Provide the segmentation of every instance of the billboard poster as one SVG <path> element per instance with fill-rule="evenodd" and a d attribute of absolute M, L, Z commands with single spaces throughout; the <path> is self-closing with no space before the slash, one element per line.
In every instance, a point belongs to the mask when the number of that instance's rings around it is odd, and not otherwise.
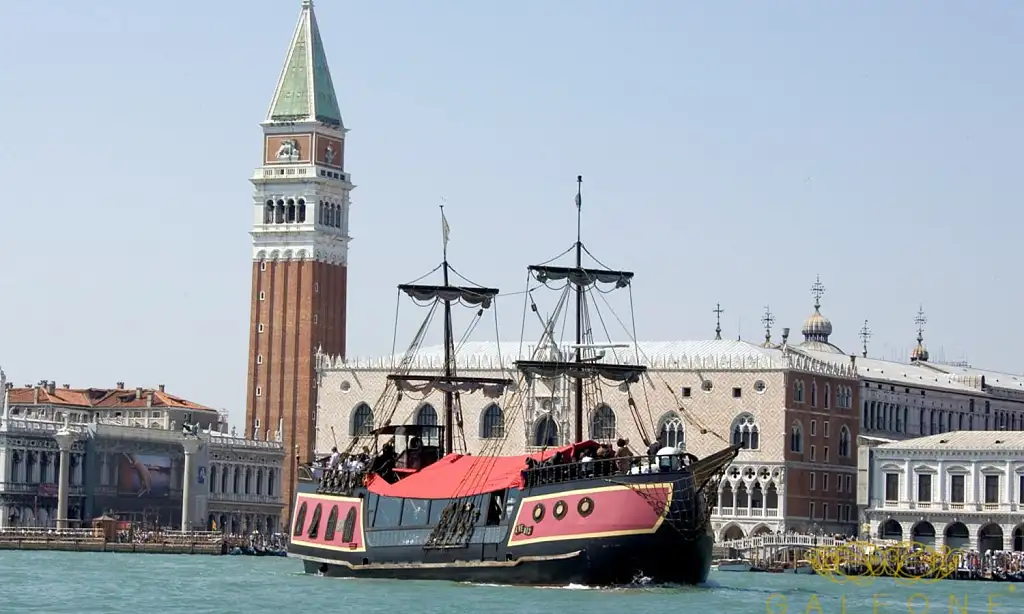
<path fill-rule="evenodd" d="M 120 458 L 119 467 L 118 494 L 122 495 L 135 496 L 141 498 L 164 498 L 170 495 L 171 460 L 169 456 L 157 455 L 123 453 Z"/>

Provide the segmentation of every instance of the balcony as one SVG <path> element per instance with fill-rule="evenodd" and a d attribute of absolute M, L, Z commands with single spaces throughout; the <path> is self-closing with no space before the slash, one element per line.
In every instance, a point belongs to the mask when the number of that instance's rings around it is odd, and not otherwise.
<path fill-rule="evenodd" d="M 736 507 L 730 507 L 726 508 L 717 508 L 714 515 L 721 516 L 746 517 L 778 517 L 779 513 L 778 508 L 758 508 Z"/>
<path fill-rule="evenodd" d="M 1016 503 L 995 503 L 957 502 L 953 503 L 943 502 L 926 502 L 902 500 L 898 501 L 879 501 L 876 499 L 872 501 L 872 507 L 890 510 L 939 512 L 941 511 L 967 514 L 978 513 L 1016 513 L 1022 506 Z"/>
<path fill-rule="evenodd" d="M 209 501 L 214 502 L 239 503 L 245 503 L 271 505 L 283 505 L 283 501 L 282 497 L 274 495 L 266 495 L 227 493 L 208 493 Z"/>

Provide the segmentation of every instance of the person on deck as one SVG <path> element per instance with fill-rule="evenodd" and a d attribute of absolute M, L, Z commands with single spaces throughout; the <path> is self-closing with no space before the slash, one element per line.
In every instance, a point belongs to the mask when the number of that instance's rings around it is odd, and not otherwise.
<path fill-rule="evenodd" d="M 341 456 L 336 445 L 332 449 L 332 454 L 331 454 L 328 466 L 329 469 L 337 469 L 341 461 Z"/>
<path fill-rule="evenodd" d="M 662 449 L 663 446 L 660 440 L 660 436 L 649 445 L 647 452 L 649 463 L 653 465 L 656 463 L 656 458 L 658 451 Z"/>
<path fill-rule="evenodd" d="M 625 474 L 629 472 L 631 463 L 632 452 L 628 446 L 628 439 L 619 438 L 616 443 L 618 449 L 615 454 L 617 468 L 619 473 Z"/>

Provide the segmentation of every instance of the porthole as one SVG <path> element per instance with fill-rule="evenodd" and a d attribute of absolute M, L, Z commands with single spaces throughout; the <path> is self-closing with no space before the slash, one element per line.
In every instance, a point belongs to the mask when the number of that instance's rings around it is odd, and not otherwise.
<path fill-rule="evenodd" d="M 540 522 L 544 518 L 545 514 L 545 506 L 541 503 L 537 503 L 534 507 L 532 513 L 532 517 L 535 522 Z"/>
<path fill-rule="evenodd" d="M 594 508 L 594 504 L 593 500 L 589 497 L 583 497 L 578 504 L 578 513 L 583 517 L 587 517 L 593 512 Z"/>
<path fill-rule="evenodd" d="M 766 389 L 766 383 L 762 380 L 757 380 L 754 384 L 754 388 L 755 392 L 760 393 L 764 393 Z"/>
<path fill-rule="evenodd" d="M 567 505 L 564 500 L 558 500 L 553 509 L 553 515 L 558 521 L 564 518 L 567 512 Z"/>
<path fill-rule="evenodd" d="M 703 380 L 701 384 L 701 389 L 705 392 L 711 392 L 713 388 L 713 383 L 709 380 Z"/>
<path fill-rule="evenodd" d="M 351 383 L 347 380 L 345 380 L 341 382 L 340 386 L 340 390 L 343 392 L 349 392 L 351 389 Z"/>

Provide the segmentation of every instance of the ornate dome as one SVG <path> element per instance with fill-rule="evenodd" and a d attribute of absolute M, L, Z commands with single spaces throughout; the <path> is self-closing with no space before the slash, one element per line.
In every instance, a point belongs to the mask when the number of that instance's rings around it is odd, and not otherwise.
<path fill-rule="evenodd" d="M 822 315 L 820 311 L 820 299 L 825 290 L 818 277 L 812 286 L 811 293 L 815 300 L 813 314 L 805 320 L 802 330 L 804 341 L 800 346 L 809 349 L 825 352 L 843 354 L 842 350 L 829 342 L 829 338 L 833 331 L 833 326 L 829 319 Z"/>
<path fill-rule="evenodd" d="M 833 327 L 830 321 L 820 313 L 820 306 L 816 305 L 814 313 L 804 321 L 802 332 L 807 340 L 818 340 L 826 342 L 833 331 Z"/>

